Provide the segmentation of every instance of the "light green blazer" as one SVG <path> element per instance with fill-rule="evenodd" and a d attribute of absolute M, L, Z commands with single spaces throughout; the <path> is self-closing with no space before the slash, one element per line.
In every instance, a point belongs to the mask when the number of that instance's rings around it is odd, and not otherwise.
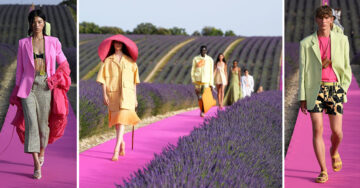
<path fill-rule="evenodd" d="M 299 62 L 300 66 L 299 83 L 299 101 L 306 101 L 308 110 L 312 110 L 314 108 L 316 99 L 319 92 L 321 82 L 322 72 L 322 64 L 319 45 L 317 34 L 317 31 L 315 33 L 307 37 L 300 42 L 300 51 Z M 331 53 L 332 67 L 334 71 L 338 81 L 345 92 L 344 102 L 347 102 L 346 94 L 351 82 L 352 75 L 349 58 L 349 44 L 347 36 L 342 34 L 331 31 L 330 35 L 331 45 Z"/>

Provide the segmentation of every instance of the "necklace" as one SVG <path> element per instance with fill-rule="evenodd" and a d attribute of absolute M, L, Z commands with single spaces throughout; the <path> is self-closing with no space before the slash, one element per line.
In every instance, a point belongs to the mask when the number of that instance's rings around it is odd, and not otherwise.
<path fill-rule="evenodd" d="M 322 57 L 322 68 L 324 69 L 328 67 L 328 66 L 332 64 L 332 61 L 327 57 L 327 53 L 328 47 L 329 47 L 331 42 L 331 38 L 329 36 L 329 41 L 327 42 L 326 47 L 324 51 L 324 53 Z M 322 48 L 323 49 L 324 49 L 324 45 L 323 45 L 321 40 L 318 41 L 320 41 L 320 45 Z M 324 59 L 323 57 L 324 55 Z"/>

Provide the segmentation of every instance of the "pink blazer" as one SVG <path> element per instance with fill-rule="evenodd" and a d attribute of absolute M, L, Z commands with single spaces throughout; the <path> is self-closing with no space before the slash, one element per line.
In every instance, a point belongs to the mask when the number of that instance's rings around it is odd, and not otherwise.
<path fill-rule="evenodd" d="M 34 63 L 32 41 L 32 37 L 28 37 L 20 40 L 19 41 L 17 60 L 16 82 L 16 86 L 19 87 L 17 94 L 18 97 L 23 98 L 27 98 L 31 90 L 34 81 L 35 75 L 35 67 Z M 50 36 L 44 36 L 45 42 L 45 50 L 46 72 L 48 78 L 55 74 L 56 66 L 56 62 L 60 64 L 68 60 L 65 56 L 62 51 L 61 44 L 58 39 L 58 38 Z"/>

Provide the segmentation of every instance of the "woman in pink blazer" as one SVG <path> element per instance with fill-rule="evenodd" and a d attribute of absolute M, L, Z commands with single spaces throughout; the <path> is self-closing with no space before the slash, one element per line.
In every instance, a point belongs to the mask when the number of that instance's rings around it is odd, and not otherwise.
<path fill-rule="evenodd" d="M 41 179 L 41 167 L 44 162 L 44 157 L 45 149 L 48 143 L 49 135 L 49 131 L 48 120 L 50 112 L 51 100 L 51 92 L 47 83 L 47 79 L 54 75 L 56 70 L 56 62 L 60 64 L 65 63 L 67 64 L 67 60 L 62 51 L 60 42 L 56 37 L 46 36 L 45 29 L 46 16 L 39 10 L 34 10 L 29 13 L 28 20 L 29 24 L 28 37 L 19 40 L 17 60 L 16 83 L 14 94 L 11 98 L 11 101 L 16 101 L 18 96 L 21 100 L 21 105 L 24 113 L 25 125 L 25 131 L 24 152 L 32 154 L 34 161 L 34 173 L 33 177 L 36 179 Z"/>

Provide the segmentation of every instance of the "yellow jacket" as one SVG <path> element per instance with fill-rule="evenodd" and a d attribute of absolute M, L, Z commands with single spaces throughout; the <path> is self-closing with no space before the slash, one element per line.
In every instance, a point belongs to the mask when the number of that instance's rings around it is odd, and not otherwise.
<path fill-rule="evenodd" d="M 314 108 L 316 99 L 320 88 L 322 73 L 322 64 L 319 45 L 317 34 L 317 31 L 315 33 L 307 37 L 300 42 L 299 69 L 300 69 L 299 80 L 299 101 L 306 101 L 308 110 L 312 110 Z M 349 58 L 349 44 L 347 36 L 342 34 L 331 31 L 330 35 L 331 45 L 331 55 L 332 67 L 337 78 L 338 82 L 345 91 L 344 102 L 347 102 L 346 93 L 350 85 L 351 81 L 352 75 Z"/>
<path fill-rule="evenodd" d="M 199 56 L 194 57 L 192 64 L 191 75 L 192 81 L 194 84 L 199 83 L 207 85 L 205 84 L 207 84 L 211 86 L 214 86 L 214 78 L 213 74 L 214 68 L 213 69 L 214 65 L 213 59 L 210 56 L 206 55 L 203 58 L 201 55 L 197 55 Z"/>
<path fill-rule="evenodd" d="M 124 54 L 123 55 L 120 62 L 116 61 L 115 55 L 112 55 L 106 58 L 99 71 L 96 81 L 102 84 L 106 84 L 106 92 L 109 98 L 109 111 L 116 111 L 120 110 L 120 108 L 132 110 L 135 110 L 136 96 L 135 90 L 136 84 L 140 83 L 137 64 L 129 57 Z"/>

